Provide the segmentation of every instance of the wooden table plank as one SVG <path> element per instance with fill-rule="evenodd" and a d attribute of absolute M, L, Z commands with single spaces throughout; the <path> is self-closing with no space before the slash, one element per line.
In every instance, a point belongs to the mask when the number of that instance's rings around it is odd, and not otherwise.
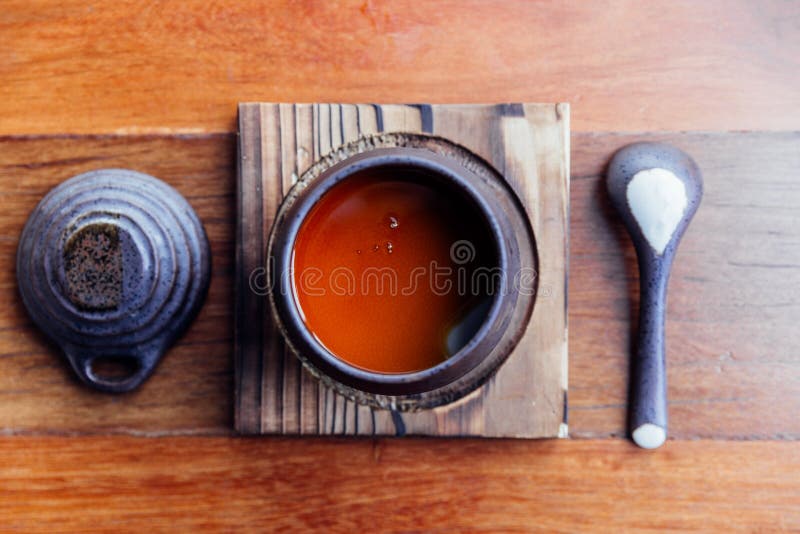
<path fill-rule="evenodd" d="M 154 531 L 184 531 L 197 528 L 285 531 L 318 530 L 329 532 L 502 532 L 510 531 L 581 532 L 589 530 L 772 531 L 800 529 L 800 490 L 796 475 L 800 468 L 800 451 L 794 442 L 764 442 L 670 441 L 658 452 L 641 450 L 621 440 L 587 440 L 530 442 L 495 440 L 330 440 L 199 438 L 133 438 L 121 437 L 60 438 L 0 438 L 0 491 L 0 524 L 5 531 Z"/>
<path fill-rule="evenodd" d="M 7 433 L 133 433 L 138 434 L 229 433 L 232 426 L 232 299 L 235 150 L 233 135 L 212 136 L 132 136 L 0 138 L 0 283 L 0 428 Z M 673 437 L 800 439 L 800 339 L 796 334 L 800 292 L 800 241 L 797 236 L 800 199 L 800 133 L 697 133 L 648 136 L 636 134 L 575 134 L 572 138 L 570 309 L 570 432 L 577 437 L 602 437 L 624 434 L 627 365 L 631 324 L 636 304 L 633 250 L 604 197 L 599 174 L 613 149 L 639 138 L 663 139 L 677 144 L 696 156 L 706 178 L 706 197 L 679 250 L 670 289 L 668 327 L 671 433 Z M 75 173 L 107 166 L 130 167 L 165 179 L 189 198 L 209 231 L 215 261 L 210 295 L 197 322 L 139 392 L 121 398 L 95 394 L 78 385 L 55 352 L 32 327 L 20 304 L 12 266 L 18 239 L 25 217 L 48 189 Z"/>
<path fill-rule="evenodd" d="M 798 130 L 800 119 L 800 3 L 777 0 L 607 0 L 587 2 L 447 0 L 440 2 L 261 2 L 241 0 L 87 3 L 77 0 L 5 0 L 0 11 L 0 394 L 0 434 L 227 434 L 232 426 L 232 305 L 235 105 L 239 100 L 316 101 L 571 101 L 573 131 Z M 621 440 L 574 440 L 555 442 L 404 440 L 359 441 L 106 436 L 57 438 L 0 437 L 0 531 L 183 531 L 203 527 L 244 530 L 316 528 L 325 531 L 584 531 L 595 530 L 800 531 L 797 441 L 670 441 L 656 453 L 641 451 Z M 706 172 L 707 197 L 678 254 L 669 308 L 671 437 L 800 438 L 798 344 L 798 226 L 800 142 L 796 133 L 659 135 L 693 152 Z M 23 220 L 46 190 L 75 173 L 104 166 L 124 166 L 161 176 L 189 196 L 211 235 L 215 269 L 209 299 L 197 322 L 139 393 L 110 398 L 83 390 L 29 322 L 17 297 L 12 263 Z M 572 243 L 570 291 L 572 436 L 614 436 L 623 433 L 627 359 L 635 305 L 632 249 L 605 202 L 598 176 L 610 150 L 640 135 L 573 135 Z M 2 135 L 66 134 L 115 135 L 8 138 Z"/>
<path fill-rule="evenodd" d="M 704 175 L 704 199 L 678 250 L 670 284 L 667 321 L 667 353 L 669 392 L 670 434 L 684 438 L 715 437 L 800 439 L 800 341 L 795 323 L 800 316 L 800 213 L 800 182 L 796 179 L 800 163 L 800 134 L 739 134 L 592 135 L 573 136 L 572 152 L 570 303 L 570 426 L 573 435 L 587 437 L 623 434 L 624 428 L 627 372 L 631 335 L 638 313 L 638 278 L 633 247 L 605 196 L 604 184 L 600 179 L 606 156 L 635 138 L 671 142 L 694 155 Z"/>
<path fill-rule="evenodd" d="M 429 4 L 415 1 L 272 2 L 268 6 L 256 0 L 177 0 L 145 3 L 127 0 L 90 5 L 81 0 L 43 0 L 32 7 L 29 0 L 5 0 L 0 15 L 0 134 L 219 132 L 235 132 L 235 106 L 238 101 L 449 102 L 539 101 L 572 103 L 573 131 L 796 129 L 800 121 L 800 3 L 777 0 L 648 0 L 610 0 L 587 2 L 496 2 L 451 0 Z"/>

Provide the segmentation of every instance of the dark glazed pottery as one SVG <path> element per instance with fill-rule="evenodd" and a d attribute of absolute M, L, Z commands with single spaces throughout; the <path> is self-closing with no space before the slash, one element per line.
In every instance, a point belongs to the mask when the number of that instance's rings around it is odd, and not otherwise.
<path fill-rule="evenodd" d="M 17 255 L 17 278 L 22 299 L 32 319 L 64 352 L 80 379 L 94 388 L 108 392 L 125 392 L 136 388 L 151 374 L 162 354 L 186 328 L 200 308 L 208 287 L 210 275 L 210 253 L 204 229 L 190 205 L 176 190 L 156 178 L 133 171 L 114 169 L 94 171 L 74 177 L 50 191 L 33 211 L 22 233 Z M 122 361 L 130 371 L 129 376 L 111 377 L 97 375 L 93 366 L 105 360 Z"/>
<path fill-rule="evenodd" d="M 371 149 L 346 158 L 323 169 L 312 169 L 292 189 L 279 210 L 270 239 L 268 268 L 273 287 L 270 297 L 273 314 L 290 347 L 312 373 L 329 386 L 356 401 L 374 406 L 399 410 L 412 410 L 432 407 L 456 400 L 481 385 L 509 355 L 527 327 L 535 297 L 535 283 L 530 291 L 517 291 L 515 275 L 522 272 L 536 273 L 537 261 L 532 231 L 518 199 L 499 174 L 491 180 L 472 172 L 458 160 L 425 149 L 401 147 Z M 385 374 L 367 371 L 349 365 L 326 350 L 307 329 L 293 293 L 291 271 L 293 246 L 300 226 L 317 201 L 337 183 L 364 169 L 385 168 L 406 167 L 424 175 L 470 200 L 489 226 L 503 276 L 485 321 L 473 338 L 461 350 L 437 366 L 418 372 L 399 374 Z"/>
<path fill-rule="evenodd" d="M 657 448 L 666 439 L 667 421 L 665 353 L 664 329 L 668 280 L 672 263 L 680 240 L 699 206 L 702 195 L 702 180 L 699 168 L 687 154 L 672 146 L 656 143 L 635 143 L 618 151 L 611 160 L 607 173 L 607 185 L 610 198 L 630 233 L 637 253 L 640 276 L 640 310 L 638 343 L 632 367 L 629 426 L 633 440 L 643 448 Z"/>

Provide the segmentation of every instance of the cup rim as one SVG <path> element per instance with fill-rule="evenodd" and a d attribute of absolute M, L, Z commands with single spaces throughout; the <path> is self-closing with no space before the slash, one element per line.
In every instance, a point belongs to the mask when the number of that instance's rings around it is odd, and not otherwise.
<path fill-rule="evenodd" d="M 294 290 L 293 253 L 296 239 L 303 222 L 324 195 L 343 181 L 365 170 L 383 167 L 410 167 L 435 176 L 449 187 L 458 188 L 481 215 L 488 227 L 497 261 L 497 267 L 504 270 L 508 267 L 508 251 L 502 246 L 503 232 L 489 204 L 475 185 L 481 178 L 457 162 L 424 149 L 405 147 L 372 149 L 342 160 L 324 171 L 296 195 L 287 197 L 288 204 L 282 208 L 274 224 L 270 240 L 268 269 L 274 269 L 268 275 L 278 293 L 272 292 L 270 296 L 275 318 L 294 352 L 303 360 L 323 373 L 349 386 L 369 393 L 388 394 L 414 394 L 432 390 L 457 380 L 479 365 L 490 353 L 486 349 L 483 355 L 476 351 L 500 317 L 503 304 L 502 296 L 508 293 L 508 276 L 502 276 L 492 298 L 492 304 L 481 325 L 469 341 L 454 354 L 439 364 L 422 370 L 404 373 L 385 373 L 367 370 L 348 363 L 334 354 L 317 339 L 306 325 Z"/>

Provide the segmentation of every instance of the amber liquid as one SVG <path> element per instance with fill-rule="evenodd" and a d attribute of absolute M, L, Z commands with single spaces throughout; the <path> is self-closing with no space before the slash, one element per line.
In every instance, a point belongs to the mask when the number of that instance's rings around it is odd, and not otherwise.
<path fill-rule="evenodd" d="M 488 283 L 478 287 L 470 282 L 477 268 L 497 265 L 486 222 L 467 197 L 429 176 L 405 169 L 383 169 L 365 171 L 347 178 L 335 186 L 320 199 L 301 225 L 294 245 L 293 266 L 294 294 L 308 328 L 322 345 L 338 358 L 358 368 L 381 373 L 408 373 L 432 367 L 444 361 L 464 345 L 482 325 L 492 300 Z M 452 249 L 460 243 L 462 247 L 460 255 Z"/>

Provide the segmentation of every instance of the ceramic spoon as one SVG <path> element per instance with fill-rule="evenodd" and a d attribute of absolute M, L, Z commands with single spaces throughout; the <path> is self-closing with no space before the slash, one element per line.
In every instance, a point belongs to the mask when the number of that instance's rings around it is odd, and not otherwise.
<path fill-rule="evenodd" d="M 697 165 L 687 154 L 669 145 L 654 143 L 634 143 L 618 151 L 611 160 L 607 174 L 607 186 L 612 203 L 620 214 L 631 236 L 637 253 L 640 275 L 640 311 L 638 345 L 632 367 L 629 423 L 632 438 L 639 447 L 651 449 L 663 445 L 667 435 L 667 417 L 664 330 L 667 286 L 671 265 L 679 242 L 698 207 L 702 196 L 702 178 Z"/>

